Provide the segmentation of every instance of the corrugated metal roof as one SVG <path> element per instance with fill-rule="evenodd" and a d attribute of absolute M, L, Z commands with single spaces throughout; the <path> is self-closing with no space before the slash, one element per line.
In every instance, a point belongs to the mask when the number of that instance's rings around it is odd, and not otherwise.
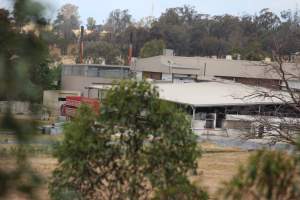
<path fill-rule="evenodd" d="M 255 87 L 249 86 L 242 84 L 230 82 L 202 82 L 198 83 L 159 83 L 155 84 L 159 92 L 161 99 L 177 103 L 199 107 L 229 106 L 236 105 L 252 105 L 275 104 L 281 104 L 285 103 L 277 98 L 265 98 L 261 96 L 255 96 L 260 92 L 268 92 L 268 94 L 273 94 L 277 95 L 286 100 L 290 99 L 288 93 L 284 92 L 275 91 L 271 91 L 264 88 L 259 87 Z"/>

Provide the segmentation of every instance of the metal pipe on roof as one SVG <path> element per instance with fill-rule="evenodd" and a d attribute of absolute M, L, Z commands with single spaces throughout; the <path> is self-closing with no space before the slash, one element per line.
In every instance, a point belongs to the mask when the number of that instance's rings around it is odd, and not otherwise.
<path fill-rule="evenodd" d="M 84 30 L 84 26 L 81 26 L 81 30 L 80 41 L 80 63 L 83 64 L 83 42 Z"/>
<path fill-rule="evenodd" d="M 128 52 L 128 64 L 130 67 L 132 63 L 133 49 L 133 34 L 131 31 L 130 36 L 130 42 Z"/>

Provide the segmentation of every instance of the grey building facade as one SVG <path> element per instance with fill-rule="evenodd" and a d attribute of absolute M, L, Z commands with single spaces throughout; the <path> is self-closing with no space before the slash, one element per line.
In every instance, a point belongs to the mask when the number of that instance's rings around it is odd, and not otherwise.
<path fill-rule="evenodd" d="M 86 64 L 78 64 L 74 65 L 64 65 L 62 71 L 61 83 L 62 85 L 62 90 L 73 91 L 80 91 L 83 96 L 89 96 L 87 88 L 93 85 L 110 85 L 116 82 L 124 79 L 128 79 L 130 76 L 130 70 L 128 66 L 116 66 L 108 65 Z"/>
<path fill-rule="evenodd" d="M 131 68 L 141 78 L 150 78 L 156 80 L 161 80 L 163 81 L 168 80 L 174 82 L 185 82 L 207 80 L 212 80 L 219 78 L 233 81 L 249 85 L 260 86 L 276 89 L 280 89 L 282 86 L 282 79 L 276 70 L 272 65 L 277 65 L 274 63 L 259 61 L 233 60 L 229 59 L 221 59 L 202 57 L 186 57 L 162 55 L 148 58 L 138 59 L 133 64 Z M 286 73 L 288 79 L 291 74 L 295 77 L 300 78 L 300 65 L 296 63 L 284 63 L 283 68 Z M 298 79 L 293 81 L 299 81 Z"/>

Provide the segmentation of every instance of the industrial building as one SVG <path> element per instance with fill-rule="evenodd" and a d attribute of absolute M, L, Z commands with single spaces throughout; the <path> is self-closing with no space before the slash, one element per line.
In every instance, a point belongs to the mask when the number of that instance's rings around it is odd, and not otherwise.
<path fill-rule="evenodd" d="M 130 75 L 130 70 L 129 66 L 117 66 L 109 65 L 87 64 L 76 64 L 74 65 L 64 65 L 62 71 L 61 83 L 62 85 L 62 90 L 71 91 L 80 91 L 82 96 L 87 96 L 96 97 L 99 95 L 90 93 L 88 88 L 93 85 L 111 85 L 115 82 L 119 81 L 123 79 L 128 79 Z"/>
<path fill-rule="evenodd" d="M 204 80 L 213 80 L 219 78 L 233 81 L 249 85 L 260 86 L 275 89 L 281 89 L 284 85 L 281 77 L 271 64 L 270 60 L 266 61 L 257 61 L 233 60 L 229 55 L 226 59 L 222 59 L 203 57 L 186 57 L 174 56 L 169 53 L 164 55 L 147 58 L 138 59 L 133 62 L 131 70 L 135 72 L 138 79 L 146 79 L 148 78 L 161 81 L 178 82 L 192 82 Z M 297 89 L 300 89 L 300 83 L 299 79 L 300 75 L 300 65 L 296 63 L 284 63 L 284 69 L 291 85 Z"/>
<path fill-rule="evenodd" d="M 279 75 L 269 63 L 240 60 L 208 58 L 204 57 L 180 57 L 172 55 L 171 51 L 167 51 L 165 55 L 139 59 L 132 59 L 132 66 L 120 66 L 89 64 L 63 65 L 62 74 L 62 90 L 73 91 L 80 91 L 82 96 L 102 99 L 104 95 L 105 91 L 120 80 L 134 78 L 138 80 L 145 80 L 152 79 L 154 85 L 158 88 L 161 99 L 172 102 L 185 107 L 192 117 L 192 128 L 196 130 L 203 129 L 210 129 L 249 128 L 251 124 L 248 119 L 250 117 L 262 115 L 273 117 L 279 114 L 282 116 L 294 118 L 300 118 L 297 114 L 290 112 L 284 101 L 275 98 L 249 97 L 259 91 L 274 92 L 278 95 L 285 95 L 288 100 L 289 96 L 284 92 L 279 90 L 285 88 L 282 79 Z M 296 63 L 285 63 L 283 68 L 289 72 L 287 75 L 290 86 L 294 89 L 300 89 L 300 82 L 296 77 L 300 77 L 300 71 Z"/>
<path fill-rule="evenodd" d="M 88 87 L 95 85 L 110 85 L 114 82 L 122 79 L 135 78 L 138 80 L 146 79 L 150 79 L 161 82 L 172 82 L 176 83 L 183 82 L 192 82 L 221 80 L 228 80 L 249 85 L 264 87 L 278 90 L 286 88 L 284 82 L 276 69 L 272 67 L 270 61 L 263 62 L 259 61 L 232 60 L 230 56 L 225 59 L 210 58 L 204 57 L 186 57 L 174 56 L 170 50 L 163 55 L 148 58 L 132 59 L 131 66 L 122 66 L 91 64 L 84 64 L 64 65 L 62 72 L 62 90 L 72 91 L 81 91 L 83 96 L 94 96 L 97 94 L 88 94 Z M 284 63 L 284 68 L 288 82 L 292 89 L 300 90 L 300 66 L 296 63 Z"/>
<path fill-rule="evenodd" d="M 273 95 L 280 97 L 280 99 L 275 97 L 263 97 L 255 94 L 266 91 L 267 89 L 260 87 L 255 87 L 229 81 L 222 82 L 212 81 L 206 81 L 208 82 L 190 83 L 159 83 L 155 84 L 159 92 L 161 99 L 166 101 L 173 102 L 184 107 L 189 112 L 192 117 L 192 127 L 194 130 L 213 129 L 232 129 L 251 128 L 251 118 L 262 115 L 272 117 L 281 116 L 293 118 L 300 118 L 300 115 L 290 111 L 286 103 L 290 99 L 288 93 L 281 91 L 275 91 Z M 286 99 L 286 101 L 282 101 L 281 99 Z"/>

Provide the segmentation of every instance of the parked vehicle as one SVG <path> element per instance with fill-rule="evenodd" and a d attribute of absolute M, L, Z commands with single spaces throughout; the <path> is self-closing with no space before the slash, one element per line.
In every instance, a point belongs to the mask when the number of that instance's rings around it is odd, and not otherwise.
<path fill-rule="evenodd" d="M 95 113 L 99 114 L 100 105 L 100 101 L 97 99 L 90 98 L 78 96 L 69 96 L 67 97 L 66 98 L 66 103 L 64 103 L 61 107 L 61 115 L 67 117 L 65 118 L 70 119 L 75 116 L 77 109 L 83 104 L 87 105 L 91 107 Z"/>

